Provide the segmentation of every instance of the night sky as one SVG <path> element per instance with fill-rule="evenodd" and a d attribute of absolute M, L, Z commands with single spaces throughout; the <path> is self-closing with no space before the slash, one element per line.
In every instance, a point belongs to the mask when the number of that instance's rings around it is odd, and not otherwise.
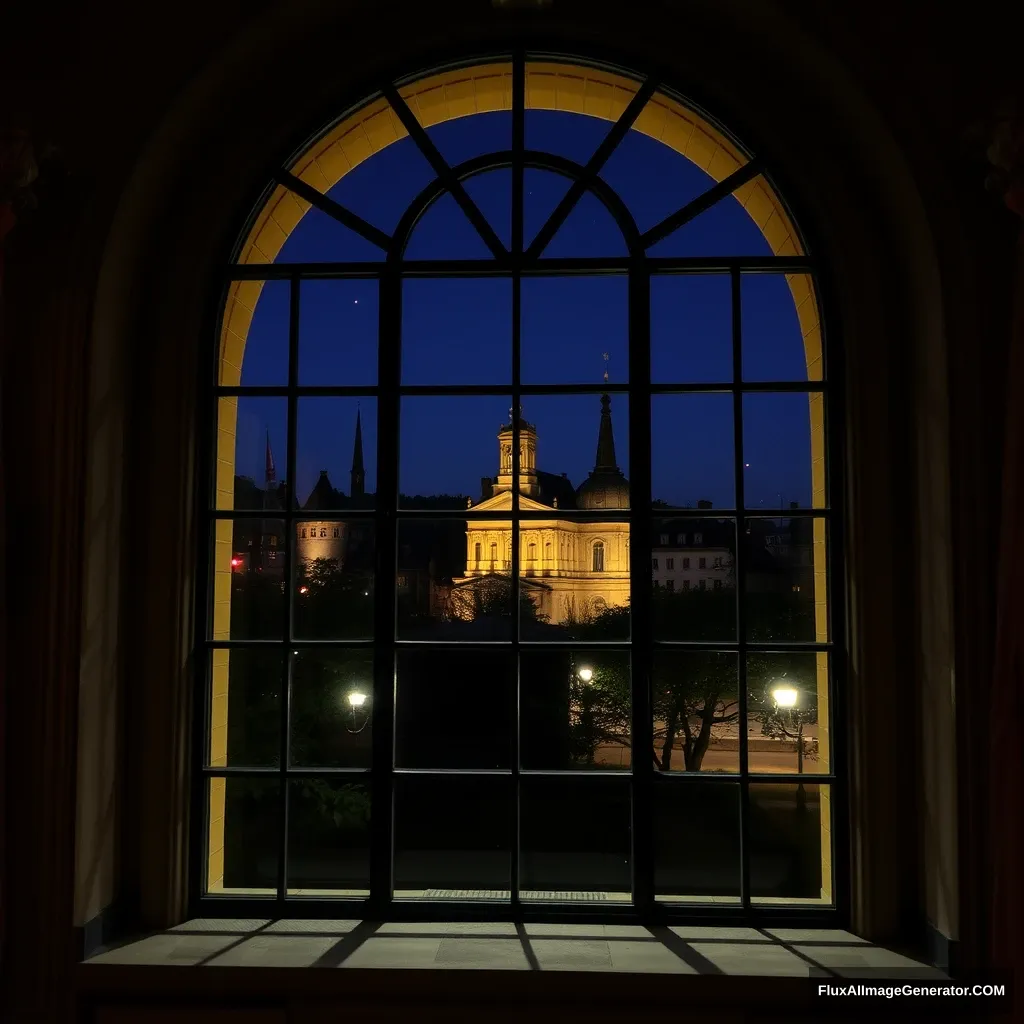
<path fill-rule="evenodd" d="M 506 279 L 410 280 L 404 284 L 402 380 L 407 384 L 511 384 L 511 283 Z M 525 384 L 600 383 L 607 353 L 611 389 L 628 381 L 626 278 L 525 278 L 522 287 L 522 379 Z M 508 420 L 509 396 L 406 398 L 402 405 L 400 488 L 404 494 L 480 494 L 480 478 L 497 474 L 497 430 Z M 652 415 L 653 496 L 679 506 L 710 498 L 716 507 L 734 505 L 732 403 L 728 393 L 656 395 Z M 728 275 L 662 276 L 652 281 L 652 376 L 655 383 L 721 382 L 731 379 L 731 325 Z M 378 307 L 376 281 L 304 281 L 300 322 L 299 384 L 368 385 L 376 384 Z M 777 508 L 792 501 L 811 505 L 808 399 L 804 394 L 768 393 L 744 397 L 747 507 Z M 711 186 L 712 180 L 675 152 L 638 132 L 630 132 L 601 174 L 627 204 L 642 232 Z M 299 403 L 297 490 L 303 501 L 323 468 L 335 486 L 348 492 L 356 409 L 361 410 L 368 491 L 375 488 L 376 407 L 373 398 L 304 398 Z M 746 275 L 743 280 L 744 378 L 751 381 L 806 380 L 802 342 L 789 288 L 784 275 Z M 341 179 L 330 196 L 389 233 L 433 174 L 411 138 L 388 147 Z M 538 468 L 567 475 L 577 487 L 593 467 L 600 409 L 599 395 L 524 397 L 523 416 L 538 427 Z M 651 255 L 772 255 L 762 235 L 736 201 L 730 197 L 651 248 Z M 252 321 L 242 373 L 243 386 L 287 383 L 288 283 L 267 282 Z M 487 258 L 488 251 L 450 195 L 434 205 L 417 226 L 406 253 L 410 259 Z M 280 480 L 285 474 L 285 399 L 243 398 L 239 400 L 237 468 L 262 484 L 265 438 L 268 427 Z M 278 262 L 381 259 L 382 252 L 315 208 L 304 217 L 278 256 Z M 526 111 L 526 146 L 585 162 L 611 126 L 600 119 L 554 112 Z M 620 255 L 626 248 L 616 225 L 598 201 L 586 195 L 543 254 L 554 257 Z M 511 115 L 496 112 L 453 120 L 428 131 L 450 164 L 511 145 Z M 467 181 L 468 191 L 506 246 L 510 240 L 511 171 L 501 169 Z M 526 170 L 524 242 L 531 240 L 568 187 L 568 181 L 545 171 Z M 618 464 L 629 476 L 627 396 L 612 394 L 612 408 Z"/>

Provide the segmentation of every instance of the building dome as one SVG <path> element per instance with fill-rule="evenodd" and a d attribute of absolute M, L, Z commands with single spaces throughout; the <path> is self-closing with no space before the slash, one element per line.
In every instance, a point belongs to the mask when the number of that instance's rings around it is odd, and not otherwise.
<path fill-rule="evenodd" d="M 617 470 L 597 470 L 591 473 L 577 491 L 577 508 L 582 509 L 627 509 L 631 506 L 628 480 Z"/>

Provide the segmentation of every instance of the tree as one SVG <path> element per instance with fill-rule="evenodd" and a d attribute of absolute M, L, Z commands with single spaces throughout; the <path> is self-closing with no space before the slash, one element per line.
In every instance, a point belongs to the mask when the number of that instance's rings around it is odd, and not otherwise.
<path fill-rule="evenodd" d="M 629 657 L 615 651 L 603 654 L 595 652 L 591 658 L 570 658 L 568 755 L 570 762 L 595 767 L 597 750 L 600 746 L 620 744 L 630 746 L 631 701 Z M 583 678 L 581 670 L 588 669 L 588 678 Z"/>
<path fill-rule="evenodd" d="M 714 734 L 715 726 L 736 723 L 739 717 L 736 655 L 721 652 L 690 651 L 656 658 L 653 676 L 653 706 L 655 722 L 655 766 L 662 771 L 671 771 L 674 750 L 678 744 L 681 750 L 684 771 L 700 771 Z"/>
<path fill-rule="evenodd" d="M 313 639 L 366 639 L 373 636 L 374 603 L 373 598 L 373 577 L 368 573 L 346 571 L 336 560 L 320 558 L 299 564 L 296 574 L 295 597 L 295 631 L 297 637 Z"/>
<path fill-rule="evenodd" d="M 513 581 L 510 573 L 495 572 L 453 589 L 449 596 L 444 615 L 446 621 L 453 625 L 475 623 L 474 632 L 486 631 L 488 622 L 497 633 L 510 633 L 511 620 L 518 599 L 520 622 L 523 629 L 529 632 L 532 627 L 547 625 L 548 617 L 539 612 L 538 607 L 521 585 L 517 596 L 513 594 Z"/>

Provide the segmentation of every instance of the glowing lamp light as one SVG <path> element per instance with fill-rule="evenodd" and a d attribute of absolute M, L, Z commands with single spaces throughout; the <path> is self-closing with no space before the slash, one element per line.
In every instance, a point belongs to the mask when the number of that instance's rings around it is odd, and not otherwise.
<path fill-rule="evenodd" d="M 309 590 L 310 589 L 306 586 L 301 586 L 299 589 L 299 593 L 302 594 L 307 594 Z"/>
<path fill-rule="evenodd" d="M 367 699 L 367 694 L 356 691 L 348 694 L 347 698 L 350 705 L 353 709 L 359 708 L 363 706 Z"/>
<path fill-rule="evenodd" d="M 798 699 L 798 691 L 792 686 L 781 685 L 772 690 L 772 696 L 777 706 L 781 708 L 792 708 L 796 706 Z"/>
<path fill-rule="evenodd" d="M 593 677 L 593 670 L 588 667 L 584 667 L 578 670 L 578 678 L 584 683 L 590 683 Z"/>
<path fill-rule="evenodd" d="M 242 560 L 238 558 L 232 558 L 230 563 L 232 567 L 237 567 L 242 564 Z"/>

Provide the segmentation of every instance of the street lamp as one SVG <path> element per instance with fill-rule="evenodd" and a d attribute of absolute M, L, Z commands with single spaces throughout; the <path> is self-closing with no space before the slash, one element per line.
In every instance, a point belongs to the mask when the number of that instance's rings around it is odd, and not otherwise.
<path fill-rule="evenodd" d="M 590 668 L 585 666 L 580 668 L 577 673 L 580 680 L 585 684 L 589 684 L 593 678 L 593 670 Z"/>
<path fill-rule="evenodd" d="M 799 697 L 798 691 L 793 687 L 786 685 L 780 685 L 771 691 L 775 703 L 778 707 L 788 709 L 796 707 Z"/>
<path fill-rule="evenodd" d="M 359 733 L 364 729 L 368 721 L 368 713 L 364 718 L 361 725 L 358 724 L 358 715 L 359 709 L 363 708 L 368 699 L 367 694 L 358 690 L 353 690 L 347 694 L 347 701 L 349 705 L 352 722 L 352 727 L 347 730 L 352 733 Z"/>
<path fill-rule="evenodd" d="M 798 707 L 800 694 L 796 688 L 784 682 L 780 681 L 771 691 L 777 713 L 783 711 L 788 712 L 791 720 L 796 726 L 797 730 L 796 738 L 797 744 L 797 762 L 798 774 L 803 775 L 804 748 L 802 732 L 804 721 L 803 711 Z M 797 799 L 797 807 L 801 810 L 806 809 L 806 795 L 802 781 L 798 784 Z M 785 725 L 782 734 L 786 735 Z"/>

